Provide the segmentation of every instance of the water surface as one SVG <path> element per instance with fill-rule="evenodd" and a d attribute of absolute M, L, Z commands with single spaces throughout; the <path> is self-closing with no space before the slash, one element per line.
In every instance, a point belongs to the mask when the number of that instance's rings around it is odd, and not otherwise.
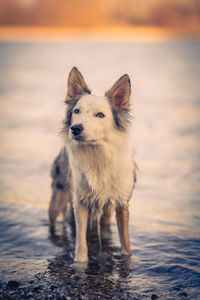
<path fill-rule="evenodd" d="M 39 273 L 43 275 L 47 283 L 56 282 L 62 292 L 68 294 L 67 286 L 75 282 L 81 296 L 85 293 L 89 297 L 95 294 L 102 298 L 110 298 L 139 299 L 148 298 L 155 294 L 162 299 L 198 299 L 200 282 L 200 217 L 200 184 L 200 90 L 199 86 L 200 70 L 200 43 L 196 41 L 170 41 L 161 43 L 95 43 L 91 42 L 47 43 L 0 43 L 0 69 L 1 73 L 0 90 L 0 130 L 1 140 L 0 155 L 1 175 L 0 179 L 1 199 L 0 223 L 1 227 L 0 240 L 0 282 L 16 279 L 25 282 Z M 132 83 L 132 100 L 134 116 L 133 139 L 136 160 L 139 167 L 137 187 L 130 203 L 130 230 L 132 253 L 132 258 L 127 260 L 120 256 L 120 246 L 114 217 L 111 227 L 111 233 L 103 239 L 103 252 L 99 253 L 97 240 L 90 244 L 90 261 L 86 269 L 80 273 L 73 266 L 74 238 L 68 227 L 63 231 L 62 224 L 58 223 L 57 232 L 53 236 L 49 234 L 48 227 L 47 208 L 51 193 L 50 186 L 50 166 L 62 144 L 59 132 L 64 114 L 64 99 L 66 92 L 68 71 L 75 65 L 81 70 L 90 88 L 97 94 L 103 94 L 123 73 L 129 73 Z"/>

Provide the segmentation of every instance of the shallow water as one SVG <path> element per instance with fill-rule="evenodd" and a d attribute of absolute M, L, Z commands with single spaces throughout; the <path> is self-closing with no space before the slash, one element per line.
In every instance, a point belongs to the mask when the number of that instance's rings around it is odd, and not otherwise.
<path fill-rule="evenodd" d="M 39 273 L 43 275 L 46 285 L 56 282 L 62 292 L 70 294 L 65 287 L 75 284 L 82 295 L 86 293 L 88 297 L 95 294 L 102 298 L 113 298 L 142 299 L 156 293 L 161 299 L 198 299 L 200 282 L 200 201 L 200 167 L 199 163 L 200 151 L 200 89 L 199 85 L 200 71 L 200 43 L 195 41 L 168 41 L 161 43 L 85 43 L 81 42 L 61 43 L 0 43 L 0 106 L 1 110 L 0 127 L 1 142 L 0 153 L 1 174 L 0 183 L 1 192 L 0 235 L 0 281 L 5 282 L 11 279 L 16 279 L 23 283 L 29 280 Z M 128 73 L 132 80 L 134 120 L 133 138 L 136 160 L 139 167 L 137 187 L 130 204 L 130 233 L 133 256 L 130 261 L 119 256 L 120 248 L 116 225 L 113 218 L 110 234 L 103 239 L 103 250 L 100 254 L 95 234 L 90 245 L 90 264 L 80 271 L 72 264 L 74 249 L 74 238 L 67 226 L 64 231 L 61 223 L 58 223 L 56 235 L 50 235 L 48 229 L 47 209 L 51 191 L 49 172 L 52 161 L 62 145 L 59 131 L 64 114 L 63 100 L 66 93 L 67 74 L 73 65 L 77 66 L 83 74 L 91 89 L 97 94 L 103 94 L 123 73 Z"/>

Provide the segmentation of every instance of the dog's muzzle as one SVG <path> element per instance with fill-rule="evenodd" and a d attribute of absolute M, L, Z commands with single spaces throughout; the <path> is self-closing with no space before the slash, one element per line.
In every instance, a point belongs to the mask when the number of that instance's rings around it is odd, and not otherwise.
<path fill-rule="evenodd" d="M 73 136 L 78 137 L 82 132 L 84 128 L 83 127 L 81 124 L 75 124 L 77 125 L 73 125 L 71 128 L 71 131 L 73 135 Z"/>

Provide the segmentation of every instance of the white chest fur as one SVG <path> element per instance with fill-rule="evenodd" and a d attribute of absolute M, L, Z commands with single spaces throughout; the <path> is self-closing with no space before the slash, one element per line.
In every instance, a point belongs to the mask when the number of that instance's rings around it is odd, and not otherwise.
<path fill-rule="evenodd" d="M 132 152 L 128 147 L 115 148 L 107 146 L 108 147 L 82 147 L 71 150 L 69 154 L 70 156 L 71 166 L 73 177 L 74 197 L 74 201 L 80 201 L 89 206 L 95 205 L 96 209 L 102 209 L 105 204 L 109 201 L 114 205 L 121 205 L 126 206 L 131 196 L 133 185 L 133 161 Z"/>

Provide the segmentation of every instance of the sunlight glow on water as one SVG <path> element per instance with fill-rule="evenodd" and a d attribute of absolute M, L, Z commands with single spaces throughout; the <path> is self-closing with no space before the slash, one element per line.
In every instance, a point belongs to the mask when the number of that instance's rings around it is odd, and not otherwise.
<path fill-rule="evenodd" d="M 50 166 L 62 144 L 59 132 L 64 114 L 64 101 L 68 72 L 75 64 L 83 74 L 90 88 L 97 94 L 103 94 L 123 73 L 128 73 L 132 79 L 134 119 L 133 138 L 137 163 L 139 167 L 137 187 L 130 205 L 131 214 L 130 231 L 133 255 L 129 270 L 123 280 L 124 273 L 120 274 L 123 263 L 119 257 L 119 242 L 115 224 L 113 219 L 111 240 L 108 248 L 112 250 L 104 254 L 105 265 L 101 266 L 114 284 L 118 279 L 136 296 L 138 292 L 147 297 L 150 290 L 156 290 L 165 300 L 167 296 L 176 297 L 178 293 L 176 287 L 184 287 L 191 299 L 195 299 L 200 276 L 199 267 L 200 221 L 199 217 L 200 205 L 199 199 L 200 191 L 200 96 L 199 83 L 200 73 L 200 42 L 173 42 L 160 43 L 9 43 L 0 42 L 0 68 L 1 72 L 0 91 L 0 127 L 1 143 L 0 154 L 1 176 L 0 180 L 1 196 L 1 227 L 14 239 L 6 240 L 3 230 L 1 234 L 1 255 L 4 272 L 0 275 L 2 280 L 12 275 L 16 260 L 20 254 L 18 276 L 22 279 L 24 270 L 28 277 L 37 272 L 37 267 L 28 272 L 36 260 L 39 272 L 47 269 L 47 259 L 52 258 L 49 276 L 59 276 L 59 272 L 72 272 L 70 257 L 53 258 L 63 247 L 60 236 L 48 239 L 47 214 L 42 208 L 47 208 L 50 197 Z M 91 258 L 91 265 L 88 271 L 90 277 L 95 269 L 97 275 L 98 263 Z M 105 266 L 110 260 L 113 265 L 111 270 Z M 6 252 L 9 247 L 13 248 L 13 252 Z M 67 253 L 73 250 L 73 241 L 71 246 Z M 37 250 L 39 260 L 32 248 Z M 10 205 L 10 201 L 21 204 Z M 22 219 L 26 213 L 28 218 Z M 11 225 L 14 218 L 16 223 Z"/>

